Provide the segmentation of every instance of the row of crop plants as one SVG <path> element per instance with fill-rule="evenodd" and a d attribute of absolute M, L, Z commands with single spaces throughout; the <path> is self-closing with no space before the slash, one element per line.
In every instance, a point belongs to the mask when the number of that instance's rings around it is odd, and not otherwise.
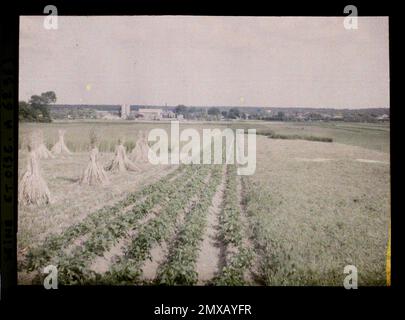
<path fill-rule="evenodd" d="M 223 176 L 223 165 L 215 165 L 213 169 L 211 181 L 199 196 L 199 200 L 186 217 L 183 225 L 180 229 L 175 239 L 171 245 L 166 260 L 159 268 L 156 280 L 156 284 L 173 285 L 195 285 L 198 280 L 198 275 L 196 271 L 196 264 L 207 223 L 207 214 L 209 209 L 212 204 L 212 199 L 220 184 Z"/>
<path fill-rule="evenodd" d="M 150 253 L 153 247 L 159 245 L 172 239 L 177 230 L 176 225 L 177 219 L 180 213 L 188 208 L 191 200 L 195 195 L 199 195 L 198 202 L 202 198 L 207 189 L 210 185 L 211 175 L 211 166 L 203 165 L 201 166 L 191 166 L 194 170 L 193 176 L 187 183 L 185 187 L 180 190 L 176 185 L 172 187 L 176 191 L 176 195 L 170 198 L 168 204 L 157 217 L 141 226 L 138 232 L 126 249 L 124 255 L 120 257 L 117 262 L 112 265 L 109 271 L 105 273 L 100 281 L 109 284 L 132 284 L 139 283 L 142 272 L 142 267 L 146 259 L 151 259 Z M 187 218 L 191 213 L 186 212 Z"/>
<path fill-rule="evenodd" d="M 53 235 L 47 238 L 41 246 L 31 249 L 27 256 L 26 267 L 28 271 L 36 270 L 52 263 L 62 266 L 66 265 L 69 273 L 74 277 L 73 273 L 79 273 L 84 261 L 90 258 L 91 253 L 87 251 L 95 250 L 94 254 L 98 254 L 106 249 L 107 245 L 115 241 L 114 235 L 124 235 L 124 231 L 132 227 L 133 223 L 146 214 L 155 205 L 160 201 L 162 195 L 168 194 L 172 189 L 173 183 L 179 184 L 183 184 L 187 181 L 183 176 L 188 174 L 191 168 L 181 167 L 180 168 L 154 183 L 137 192 L 131 193 L 123 199 L 111 206 L 106 206 L 89 215 L 80 222 L 69 227 L 65 231 L 60 234 Z M 89 236 L 84 245 L 86 248 L 75 250 L 72 257 L 65 257 L 64 250 L 76 239 L 81 236 Z M 76 256 L 80 258 L 77 264 L 80 267 L 75 271 L 74 265 L 70 269 L 68 265 Z M 135 204 L 130 210 L 126 210 L 127 207 Z M 168 181 L 172 178 L 176 179 L 173 181 Z"/>
<path fill-rule="evenodd" d="M 62 283 L 89 283 L 101 281 L 102 276 L 93 271 L 88 268 L 90 264 L 97 256 L 101 256 L 120 240 L 128 235 L 128 231 L 133 230 L 139 230 L 138 234 L 142 233 L 145 225 L 137 223 L 143 218 L 151 214 L 153 209 L 158 205 L 160 212 L 157 217 L 151 221 L 159 220 L 167 210 L 171 208 L 173 200 L 178 198 L 188 191 L 196 176 L 198 176 L 202 170 L 194 170 L 190 167 L 186 169 L 185 178 L 183 176 L 174 182 L 167 182 L 156 192 L 151 195 L 143 202 L 135 206 L 125 214 L 111 221 L 107 224 L 101 225 L 90 233 L 89 238 L 82 245 L 77 247 L 71 256 L 65 256 L 59 260 L 58 272 Z M 78 272 L 77 276 L 73 271 Z M 153 223 L 149 222 L 146 225 Z"/>
<path fill-rule="evenodd" d="M 241 219 L 241 209 L 239 204 L 239 200 L 237 186 L 237 177 L 236 168 L 233 164 L 226 167 L 228 171 L 224 196 L 223 204 L 219 219 L 219 238 L 226 247 L 225 263 L 220 272 L 213 280 L 213 285 L 245 285 L 244 273 L 251 267 L 252 255 L 251 249 L 246 246 L 244 240 L 245 234 L 243 225 Z"/>

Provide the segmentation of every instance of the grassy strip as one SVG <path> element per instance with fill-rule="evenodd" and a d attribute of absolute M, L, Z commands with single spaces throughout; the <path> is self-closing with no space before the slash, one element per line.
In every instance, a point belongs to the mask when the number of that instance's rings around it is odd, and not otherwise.
<path fill-rule="evenodd" d="M 311 141 L 326 142 L 330 143 L 333 142 L 333 139 L 328 137 L 310 136 L 305 135 L 289 134 L 290 135 L 284 134 L 278 134 L 271 130 L 262 131 L 258 130 L 260 131 L 257 131 L 257 134 L 266 136 L 272 139 L 278 139 L 299 140 L 306 140 Z"/>
<path fill-rule="evenodd" d="M 232 246 L 235 248 L 226 259 L 226 264 L 222 269 L 219 275 L 213 279 L 213 284 L 218 285 L 245 285 L 244 272 L 251 266 L 252 254 L 249 249 L 244 246 L 243 241 L 243 236 L 242 223 L 240 217 L 241 213 L 239 203 L 238 205 L 236 166 L 228 166 L 227 182 L 224 194 L 224 203 L 220 217 L 220 237 L 223 242 L 228 248 Z"/>
<path fill-rule="evenodd" d="M 294 264 L 291 260 L 290 253 L 291 249 L 273 239 L 266 226 L 265 220 L 268 215 L 268 208 L 263 204 L 268 202 L 271 198 L 268 194 L 264 194 L 257 189 L 259 187 L 249 183 L 247 176 L 242 179 L 246 192 L 246 208 L 255 245 L 255 251 L 259 258 L 259 281 L 266 285 L 283 285 L 288 284 L 294 274 L 296 268 Z"/>
<path fill-rule="evenodd" d="M 183 190 L 179 190 L 177 186 L 175 190 L 178 190 L 176 196 L 170 200 L 169 205 L 161 212 L 159 216 L 142 226 L 137 235 L 132 241 L 125 253 L 119 260 L 99 281 L 106 284 L 132 284 L 136 283 L 141 275 L 143 262 L 150 257 L 150 251 L 154 246 L 170 238 L 174 233 L 176 229 L 176 219 L 179 213 L 187 207 L 193 195 L 202 193 L 206 187 L 207 182 L 204 181 L 210 170 L 210 166 L 189 166 L 197 169 L 194 175 Z"/>
<path fill-rule="evenodd" d="M 206 220 L 207 213 L 209 208 L 212 203 L 212 199 L 222 178 L 222 166 L 215 166 L 212 177 L 211 183 L 201 196 L 197 204 L 187 216 L 185 221 L 170 249 L 167 260 L 158 271 L 156 282 L 159 284 L 172 285 L 192 285 L 197 283 L 198 275 L 195 269 L 195 265 L 199 252 L 199 247 L 203 238 L 204 233 L 207 221 Z"/>
<path fill-rule="evenodd" d="M 149 199 L 155 195 L 171 188 L 172 184 L 182 179 L 182 174 L 186 167 L 181 167 L 158 181 L 148 186 L 137 192 L 130 193 L 128 196 L 111 206 L 106 206 L 90 214 L 80 222 L 68 227 L 63 233 L 49 236 L 40 246 L 31 249 L 27 256 L 26 267 L 28 271 L 37 270 L 45 265 L 62 250 L 67 247 L 75 239 L 106 225 L 110 221 L 121 215 L 118 214 L 125 212 L 123 209 L 141 198 L 146 197 L 144 201 L 146 206 Z M 175 176 L 180 173 L 175 181 L 169 183 L 168 180 Z"/>

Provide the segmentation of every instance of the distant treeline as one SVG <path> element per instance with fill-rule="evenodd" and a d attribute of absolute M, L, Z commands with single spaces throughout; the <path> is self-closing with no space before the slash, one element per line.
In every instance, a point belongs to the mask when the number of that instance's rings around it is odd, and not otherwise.
<path fill-rule="evenodd" d="M 49 107 L 52 104 L 56 102 L 56 94 L 52 91 L 41 93 L 41 95 L 32 95 L 28 102 L 23 101 L 19 101 L 19 121 L 34 122 L 52 122 Z"/>
<path fill-rule="evenodd" d="M 185 119 L 194 120 L 212 120 L 235 119 L 245 119 L 271 121 L 339 121 L 362 122 L 388 121 L 390 112 L 389 108 L 348 109 L 313 108 L 293 107 L 284 108 L 278 107 L 258 107 L 254 106 L 250 107 L 220 106 L 187 106 L 183 105 L 173 106 L 137 105 L 131 105 L 131 111 L 136 111 L 141 108 L 158 109 L 165 111 L 173 111 L 178 115 L 182 115 Z M 71 105 L 55 104 L 50 107 L 51 118 L 60 119 L 69 117 L 74 119 L 81 118 L 97 118 L 97 111 L 107 112 L 116 115 L 120 114 L 121 105 L 89 105 L 85 104 L 79 105 Z"/>

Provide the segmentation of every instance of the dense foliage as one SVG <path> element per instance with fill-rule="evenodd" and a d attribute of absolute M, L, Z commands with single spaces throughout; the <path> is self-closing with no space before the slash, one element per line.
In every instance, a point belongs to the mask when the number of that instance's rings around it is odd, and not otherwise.
<path fill-rule="evenodd" d="M 50 104 L 56 103 L 56 94 L 52 91 L 42 93 L 41 95 L 32 95 L 28 103 L 24 101 L 19 101 L 19 121 L 38 122 L 51 122 L 51 118 L 49 108 Z"/>

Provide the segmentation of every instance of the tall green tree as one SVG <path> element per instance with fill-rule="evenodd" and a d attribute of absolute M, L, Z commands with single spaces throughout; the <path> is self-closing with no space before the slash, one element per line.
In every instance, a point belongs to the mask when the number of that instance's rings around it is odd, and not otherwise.
<path fill-rule="evenodd" d="M 208 110 L 208 114 L 210 115 L 214 115 L 216 116 L 220 114 L 221 112 L 219 108 L 215 107 L 210 107 Z"/>
<path fill-rule="evenodd" d="M 186 106 L 182 105 L 178 105 L 175 109 L 175 113 L 178 114 L 182 114 L 184 117 L 188 112 L 188 108 Z"/>
<path fill-rule="evenodd" d="M 19 101 L 19 120 L 22 121 L 35 121 L 36 117 L 35 112 L 34 114 L 33 110 L 27 102 L 23 101 Z"/>
<path fill-rule="evenodd" d="M 28 103 L 23 101 L 19 102 L 19 119 L 22 121 L 32 121 L 47 122 L 51 122 L 51 119 L 49 109 L 50 105 L 56 102 L 57 98 L 55 92 L 51 91 L 47 91 L 39 95 L 32 95 Z"/>
<path fill-rule="evenodd" d="M 232 119 L 236 119 L 240 117 L 240 112 L 238 108 L 231 108 L 228 113 L 228 117 Z"/>

